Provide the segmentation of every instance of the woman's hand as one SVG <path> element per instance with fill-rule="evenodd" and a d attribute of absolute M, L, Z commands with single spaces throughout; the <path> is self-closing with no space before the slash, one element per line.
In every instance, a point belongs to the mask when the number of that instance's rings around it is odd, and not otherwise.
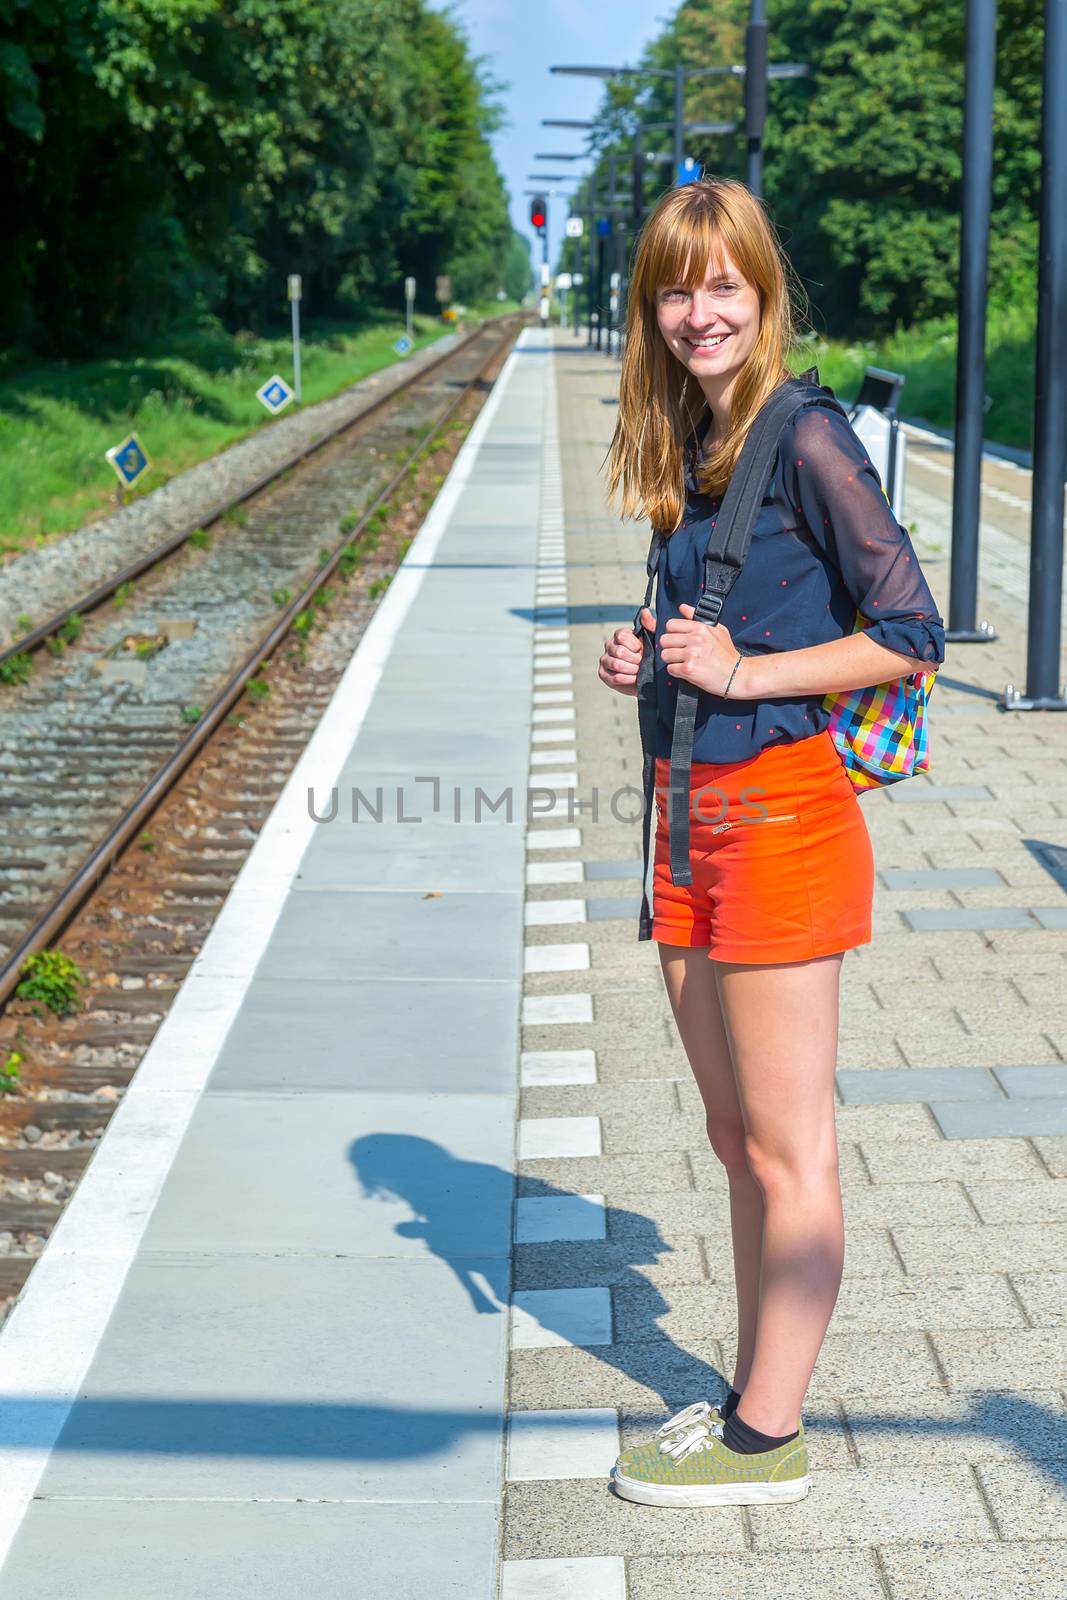
<path fill-rule="evenodd" d="M 671 676 L 685 679 L 699 689 L 721 697 L 738 656 L 738 649 L 724 624 L 711 625 L 694 620 L 694 606 L 684 604 L 680 606 L 681 617 L 668 619 L 661 640 L 661 656 L 667 671 Z M 736 688 L 738 680 L 735 676 L 732 688 Z"/>
<path fill-rule="evenodd" d="M 635 696 L 637 675 L 643 653 L 643 640 L 629 628 L 620 628 L 604 644 L 604 650 L 599 662 L 598 675 L 600 679 L 618 692 Z M 654 633 L 656 623 L 653 613 L 647 608 L 642 608 L 641 621 L 650 633 Z"/>

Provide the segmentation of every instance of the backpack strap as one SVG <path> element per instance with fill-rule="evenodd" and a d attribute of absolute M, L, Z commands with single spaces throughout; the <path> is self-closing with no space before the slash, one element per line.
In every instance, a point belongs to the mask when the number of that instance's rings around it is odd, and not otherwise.
<path fill-rule="evenodd" d="M 705 551 L 703 586 L 695 608 L 695 619 L 715 626 L 726 598 L 741 570 L 784 431 L 798 411 L 814 404 L 826 404 L 846 414 L 830 391 L 808 382 L 807 372 L 802 379 L 785 380 L 767 399 L 748 431 Z M 690 860 L 690 790 L 693 742 L 700 690 L 679 678 L 672 743 L 668 800 L 671 878 L 675 885 L 688 885 L 693 881 Z"/>
<path fill-rule="evenodd" d="M 641 610 L 651 607 L 660 549 L 664 539 L 654 528 L 646 561 L 647 584 L 643 604 L 634 615 L 633 632 L 643 640 L 643 650 L 636 681 L 636 692 L 642 753 L 642 787 L 644 802 L 642 817 L 642 837 L 644 866 L 638 937 L 639 941 L 650 939 L 652 922 L 648 878 L 648 866 L 650 855 L 651 823 L 655 801 L 655 780 L 656 736 L 658 716 L 654 671 L 654 635 L 641 624 Z"/>

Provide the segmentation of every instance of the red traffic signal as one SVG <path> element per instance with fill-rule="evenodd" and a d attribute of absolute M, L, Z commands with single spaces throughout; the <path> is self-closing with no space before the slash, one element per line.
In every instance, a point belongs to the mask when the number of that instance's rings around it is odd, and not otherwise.
<path fill-rule="evenodd" d="M 530 215 L 531 225 L 539 231 L 545 228 L 547 216 L 546 200 L 542 197 L 536 197 L 531 201 Z"/>

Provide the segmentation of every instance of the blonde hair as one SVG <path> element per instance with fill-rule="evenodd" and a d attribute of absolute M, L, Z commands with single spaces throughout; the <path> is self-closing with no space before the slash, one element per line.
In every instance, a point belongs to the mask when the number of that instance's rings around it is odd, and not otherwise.
<path fill-rule="evenodd" d="M 698 383 L 667 346 L 657 322 L 657 294 L 666 286 L 703 284 L 709 260 L 722 263 L 724 248 L 759 295 L 761 328 L 732 392 L 729 432 L 717 450 L 696 469 L 700 491 L 716 496 L 725 489 L 751 423 L 766 398 L 790 373 L 785 360 L 795 343 L 798 317 L 790 295 L 801 290 L 760 201 L 740 181 L 707 178 L 672 189 L 655 206 L 641 231 L 631 271 L 617 421 L 607 456 L 609 499 L 615 501 L 623 519 L 647 516 L 653 527 L 668 535 L 678 526 L 684 511 L 684 447 L 705 401 Z"/>

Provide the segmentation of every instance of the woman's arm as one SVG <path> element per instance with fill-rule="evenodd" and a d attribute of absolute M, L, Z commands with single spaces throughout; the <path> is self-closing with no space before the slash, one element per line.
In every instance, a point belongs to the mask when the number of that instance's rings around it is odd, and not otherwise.
<path fill-rule="evenodd" d="M 864 631 L 811 647 L 745 657 L 733 681 L 731 697 L 751 698 L 845 692 L 905 676 L 925 664 L 937 666 L 945 657 L 944 626 L 908 535 L 896 519 L 863 446 L 846 419 L 822 406 L 801 411 L 782 444 L 782 485 L 819 547 L 839 570 L 848 593 L 867 624 Z"/>
<path fill-rule="evenodd" d="M 944 626 L 906 530 L 898 523 L 862 444 L 845 418 L 823 406 L 803 409 L 782 440 L 782 487 L 820 550 L 839 571 L 846 590 L 866 625 L 862 631 L 813 646 L 743 656 L 731 681 L 728 699 L 749 700 L 848 692 L 906 676 L 921 668 L 938 666 L 946 656 Z M 723 624 L 711 627 L 693 620 L 693 607 L 681 606 L 681 617 L 668 620 L 660 649 L 669 673 L 721 697 L 739 651 Z"/>
<path fill-rule="evenodd" d="M 743 657 L 732 682 L 729 699 L 755 700 L 783 696 L 808 696 L 849 691 L 878 684 L 908 675 L 917 670 L 916 658 L 887 648 L 868 636 L 866 631 L 809 647 Z"/>

